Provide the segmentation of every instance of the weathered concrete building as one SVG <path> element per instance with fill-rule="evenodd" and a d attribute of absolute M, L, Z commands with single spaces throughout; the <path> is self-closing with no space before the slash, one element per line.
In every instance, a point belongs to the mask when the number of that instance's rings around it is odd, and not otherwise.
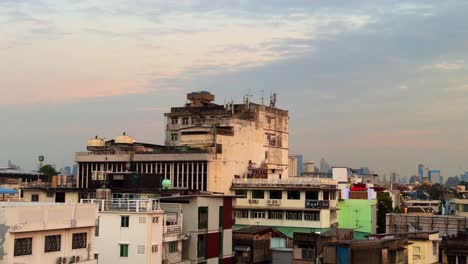
<path fill-rule="evenodd" d="M 0 264 L 23 263 L 72 263 L 95 264 L 97 263 L 92 252 L 94 245 L 94 234 L 96 221 L 98 217 L 98 209 L 96 205 L 92 204 L 68 204 L 34 203 L 10 202 L 12 203 L 0 203 Z"/>
<path fill-rule="evenodd" d="M 332 180 L 312 178 L 294 177 L 290 177 L 286 179 L 233 179 L 232 188 L 238 197 L 236 200 L 234 214 L 236 225 L 260 225 L 278 227 L 313 228 L 317 231 L 323 231 L 338 225 L 338 183 Z"/>
<path fill-rule="evenodd" d="M 126 134 L 108 141 L 99 138 L 89 139 L 87 147 L 88 152 L 76 152 L 75 159 L 78 164 L 77 187 L 82 188 L 99 188 L 104 184 L 115 192 L 120 190 L 130 192 L 143 192 L 160 188 L 163 179 L 171 180 L 172 188 L 229 193 L 233 178 L 288 178 L 288 112 L 275 107 L 274 102 L 269 106 L 252 103 L 247 100 L 242 104 L 231 103 L 224 105 L 213 104 L 214 96 L 207 92 L 200 92 L 187 94 L 188 103 L 182 107 L 173 107 L 170 112 L 165 114 L 166 120 L 166 138 L 164 146 L 136 142 Z"/>

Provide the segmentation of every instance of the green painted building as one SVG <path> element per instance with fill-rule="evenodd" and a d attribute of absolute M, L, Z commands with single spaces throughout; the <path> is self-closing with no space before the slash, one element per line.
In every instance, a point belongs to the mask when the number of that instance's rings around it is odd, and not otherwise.
<path fill-rule="evenodd" d="M 338 216 L 339 224 L 339 228 L 345 228 L 354 229 L 355 233 L 362 234 L 375 234 L 377 225 L 377 199 L 348 199 L 344 200 L 340 200 L 338 204 L 339 211 Z"/>

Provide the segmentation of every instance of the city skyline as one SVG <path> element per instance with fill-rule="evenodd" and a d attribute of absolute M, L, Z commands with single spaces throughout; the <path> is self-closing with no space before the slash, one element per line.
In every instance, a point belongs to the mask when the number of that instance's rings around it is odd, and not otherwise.
<path fill-rule="evenodd" d="M 318 1 L 311 5 L 306 1 L 273 1 L 269 7 L 241 1 L 222 1 L 214 4 L 210 1 L 186 1 L 178 3 L 138 1 L 101 2 L 10 1 L 0 0 L 0 28 L 3 32 L 0 53 L 3 61 L 0 65 L 0 120 L 2 124 L 0 164 L 11 160 L 25 169 L 36 169 L 38 155 L 46 155 L 46 161 L 61 167 L 72 164 L 75 152 L 85 149 L 86 140 L 97 135 L 111 139 L 125 131 L 139 141 L 163 144 L 164 140 L 164 114 L 171 106 L 180 106 L 187 91 L 207 90 L 215 94 L 218 103 L 233 99 L 240 103 L 244 94 L 252 94 L 252 100 L 257 102 L 275 92 L 279 94 L 278 107 L 290 110 L 290 152 L 303 154 L 305 159 L 318 163 L 323 156 L 333 165 L 355 167 L 366 166 L 380 173 L 395 171 L 402 176 L 416 175 L 418 163 L 441 171 L 444 178 L 462 174 L 468 170 L 464 157 L 468 154 L 465 118 L 468 95 L 467 62 L 468 32 L 463 28 L 467 3 L 456 1 L 434 1 L 405 3 L 364 1 L 331 3 Z"/>

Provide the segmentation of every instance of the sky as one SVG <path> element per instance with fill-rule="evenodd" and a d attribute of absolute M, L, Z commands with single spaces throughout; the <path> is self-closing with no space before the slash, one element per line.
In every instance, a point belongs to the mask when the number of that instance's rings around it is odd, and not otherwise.
<path fill-rule="evenodd" d="M 419 162 L 440 171 L 446 178 L 468 171 L 468 64 L 468 1 L 344 1 L 272 0 L 268 1 L 188 0 L 168 1 L 131 0 L 70 1 L 66 0 L 0 0 L 0 163 L 6 164 L 8 159 L 28 170 L 36 168 L 38 155 L 45 155 L 47 163 L 53 163 L 59 168 L 73 163 L 75 151 L 84 151 L 87 139 L 96 135 L 110 139 L 125 131 L 139 141 L 160 144 L 164 141 L 164 113 L 172 106 L 183 106 L 187 92 L 205 90 L 214 93 L 219 103 L 232 99 L 238 102 L 248 93 L 257 102 L 273 93 L 278 93 L 278 107 L 290 110 L 290 152 L 303 154 L 305 159 L 318 161 L 324 156 L 332 165 L 356 167 L 366 166 L 379 173 L 397 172 L 402 176 L 416 175 Z"/>

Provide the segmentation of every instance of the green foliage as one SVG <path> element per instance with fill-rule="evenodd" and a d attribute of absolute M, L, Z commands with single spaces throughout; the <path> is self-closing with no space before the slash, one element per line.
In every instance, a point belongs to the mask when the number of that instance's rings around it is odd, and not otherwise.
<path fill-rule="evenodd" d="M 53 166 L 49 165 L 45 165 L 39 169 L 39 173 L 43 173 L 44 175 L 42 179 L 42 180 L 46 182 L 50 182 L 52 178 L 52 176 L 55 176 L 59 174 L 54 168 Z"/>
<path fill-rule="evenodd" d="M 387 213 L 391 213 L 393 211 L 392 202 L 392 198 L 391 198 L 389 193 L 387 192 L 379 192 L 377 196 L 378 204 L 377 224 L 377 226 L 378 224 L 377 233 L 385 233 L 386 227 L 386 215 Z"/>

